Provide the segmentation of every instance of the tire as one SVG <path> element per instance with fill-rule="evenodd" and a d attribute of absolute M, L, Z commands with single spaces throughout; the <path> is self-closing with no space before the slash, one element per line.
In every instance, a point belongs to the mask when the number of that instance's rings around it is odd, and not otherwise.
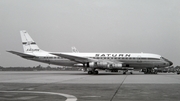
<path fill-rule="evenodd" d="M 99 71 L 94 71 L 93 75 L 94 74 L 96 74 L 97 76 L 98 72 Z"/>
<path fill-rule="evenodd" d="M 88 71 L 88 74 L 92 74 L 92 71 Z"/>

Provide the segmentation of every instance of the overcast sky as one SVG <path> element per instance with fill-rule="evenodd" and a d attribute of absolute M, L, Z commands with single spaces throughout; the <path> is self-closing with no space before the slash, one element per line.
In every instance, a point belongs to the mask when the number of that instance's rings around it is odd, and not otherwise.
<path fill-rule="evenodd" d="M 16 51 L 23 52 L 21 40 L 19 32 L 21 30 L 26 30 L 36 42 L 41 49 L 49 51 L 60 52 L 71 52 L 71 47 L 74 46 L 81 52 L 115 52 L 121 53 L 126 52 L 138 53 L 142 52 L 147 53 L 152 53 L 159 54 L 167 58 L 173 62 L 175 66 L 180 64 L 180 0 L 0 0 L 0 66 L 35 66 L 39 65 L 48 66 L 48 64 L 41 63 L 23 59 L 15 55 L 6 52 L 6 50 L 12 50 Z"/>

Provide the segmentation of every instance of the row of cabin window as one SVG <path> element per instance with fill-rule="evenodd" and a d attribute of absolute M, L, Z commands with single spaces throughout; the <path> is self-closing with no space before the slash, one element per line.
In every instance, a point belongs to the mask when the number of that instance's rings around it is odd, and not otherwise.
<path fill-rule="evenodd" d="M 93 59 L 138 59 L 134 57 L 134 58 L 129 57 L 131 58 L 127 57 L 93 57 Z"/>
<path fill-rule="evenodd" d="M 94 59 L 135 59 L 148 60 L 146 59 L 151 60 L 159 60 L 161 59 L 153 58 L 142 58 L 138 57 L 140 58 L 130 57 L 91 57 Z"/>
<path fill-rule="evenodd" d="M 140 59 L 144 60 L 142 59 L 147 60 L 145 59 L 152 60 L 159 60 L 161 59 L 153 58 L 142 58 L 128 57 L 92 57 L 90 58 L 97 59 Z M 45 59 L 64 59 L 66 58 L 58 57 L 42 57 Z"/>

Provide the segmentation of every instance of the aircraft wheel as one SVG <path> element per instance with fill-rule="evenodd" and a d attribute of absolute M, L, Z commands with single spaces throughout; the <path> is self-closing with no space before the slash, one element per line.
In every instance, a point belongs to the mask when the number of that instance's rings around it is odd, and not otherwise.
<path fill-rule="evenodd" d="M 88 71 L 88 74 L 92 74 L 93 72 L 92 71 Z"/>
<path fill-rule="evenodd" d="M 98 71 L 95 71 L 92 73 L 97 74 L 98 74 Z"/>
<path fill-rule="evenodd" d="M 123 72 L 123 74 L 126 74 L 126 72 Z"/>
<path fill-rule="evenodd" d="M 130 74 L 133 74 L 131 71 Z"/>

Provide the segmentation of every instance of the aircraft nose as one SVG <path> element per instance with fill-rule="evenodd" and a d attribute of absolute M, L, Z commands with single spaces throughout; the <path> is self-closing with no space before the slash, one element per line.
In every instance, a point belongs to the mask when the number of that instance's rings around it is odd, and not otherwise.
<path fill-rule="evenodd" d="M 162 57 L 166 63 L 170 66 L 173 65 L 173 62 L 172 62 L 167 59 Z"/>
<path fill-rule="evenodd" d="M 170 66 L 173 65 L 173 62 L 169 61 L 169 64 Z"/>

